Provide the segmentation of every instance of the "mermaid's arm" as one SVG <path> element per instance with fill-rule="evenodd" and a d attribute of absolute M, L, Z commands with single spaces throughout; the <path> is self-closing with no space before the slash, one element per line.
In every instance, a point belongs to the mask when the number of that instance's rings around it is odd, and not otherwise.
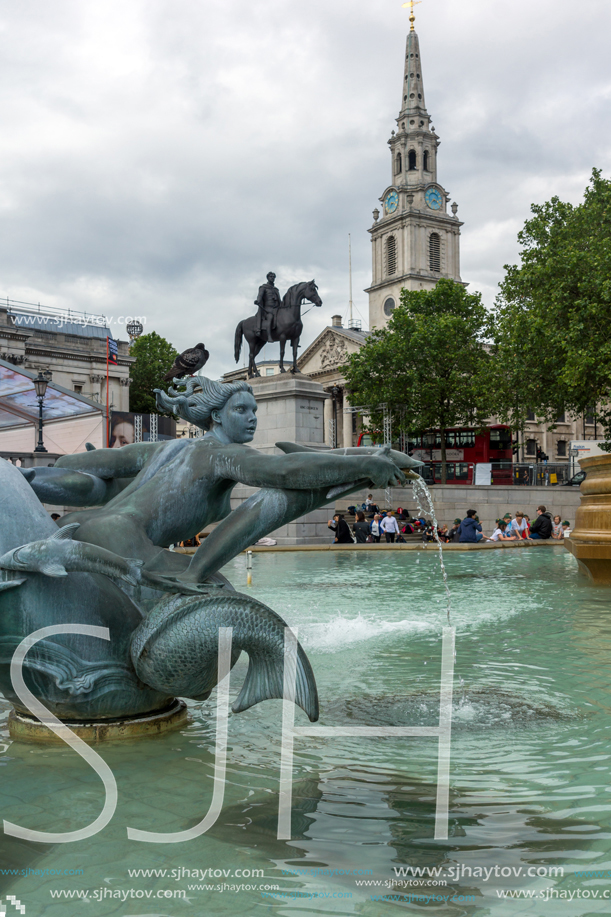
<path fill-rule="evenodd" d="M 219 523 L 192 556 L 188 570 L 178 576 L 186 584 L 201 583 L 214 574 L 235 556 L 245 549 L 289 522 L 329 502 L 327 486 L 321 489 L 300 490 L 262 489 L 246 500 Z M 361 489 L 367 482 L 361 480 L 353 482 L 346 493 Z"/>
<path fill-rule="evenodd" d="M 186 583 L 200 583 L 217 571 L 240 551 L 290 522 L 325 504 L 341 492 L 344 496 L 365 486 L 370 482 L 379 487 L 405 482 L 405 476 L 383 451 L 377 449 L 373 455 L 342 455 L 305 453 L 299 452 L 281 456 L 263 455 L 245 447 L 224 450 L 223 471 L 227 476 L 239 473 L 238 481 L 263 489 L 249 498 L 220 522 L 197 550 L 188 569 L 181 577 Z M 291 481 L 290 486 L 283 486 L 283 481 Z"/>
<path fill-rule="evenodd" d="M 55 464 L 55 468 L 62 468 L 94 475 L 105 480 L 117 478 L 133 478 L 140 472 L 146 463 L 158 450 L 164 446 L 164 442 L 156 443 L 134 443 L 116 449 L 112 448 L 100 449 L 60 457 Z"/>
<path fill-rule="evenodd" d="M 105 480 L 94 475 L 62 468 L 42 466 L 35 469 L 24 469 L 24 475 L 41 503 L 58 506 L 65 505 L 76 507 L 90 507 L 103 505 L 113 498 L 128 484 L 130 479 L 119 479 Z"/>
<path fill-rule="evenodd" d="M 330 450 L 324 447 L 311 447 L 289 442 L 278 442 L 274 444 L 285 453 L 290 454 L 301 452 L 319 453 L 324 451 L 328 454 L 351 456 L 376 455 L 384 454 L 403 470 L 415 470 L 419 467 L 422 467 L 424 463 L 404 453 L 393 450 L 389 446 L 375 447 L 342 447 Z"/>
<path fill-rule="evenodd" d="M 361 480 L 369 481 L 371 485 L 383 489 L 387 487 L 405 483 L 406 478 L 404 474 L 383 450 L 376 450 L 375 454 L 341 455 L 330 453 L 297 452 L 280 456 L 262 454 L 247 446 L 227 446 L 217 458 L 217 474 L 248 486 L 300 490 L 331 488 Z"/>

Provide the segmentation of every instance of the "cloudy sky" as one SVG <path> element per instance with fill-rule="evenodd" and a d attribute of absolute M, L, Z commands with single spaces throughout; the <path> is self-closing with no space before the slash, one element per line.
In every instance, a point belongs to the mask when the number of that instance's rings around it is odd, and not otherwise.
<path fill-rule="evenodd" d="M 0 296 L 115 316 L 139 315 L 181 349 L 203 339 L 212 354 L 208 367 L 214 377 L 233 367 L 233 335 L 237 320 L 254 313 L 252 301 L 268 270 L 275 269 L 281 293 L 294 281 L 315 278 L 325 305 L 307 315 L 303 343 L 308 344 L 348 302 L 348 233 L 352 234 L 355 305 L 367 322 L 371 214 L 391 176 L 387 141 L 400 107 L 408 13 L 398 0 L 257 0 L 105 0 L 100 4 L 77 0 L 0 0 Z M 505 263 L 517 260 L 516 236 L 533 203 L 556 195 L 577 203 L 595 165 L 611 178 L 611 69 L 609 65 L 610 5 L 602 0 L 533 0 L 523 5 L 478 0 L 425 0 L 416 7 L 427 105 L 441 140 L 438 178 L 458 204 L 462 221 L 462 277 L 491 304 Z"/>

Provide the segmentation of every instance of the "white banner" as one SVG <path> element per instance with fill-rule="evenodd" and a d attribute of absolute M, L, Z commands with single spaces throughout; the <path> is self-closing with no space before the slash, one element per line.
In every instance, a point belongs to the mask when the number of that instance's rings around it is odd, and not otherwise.
<path fill-rule="evenodd" d="M 475 465 L 475 476 L 474 485 L 491 485 L 491 475 L 492 467 L 491 463 L 479 463 Z"/>

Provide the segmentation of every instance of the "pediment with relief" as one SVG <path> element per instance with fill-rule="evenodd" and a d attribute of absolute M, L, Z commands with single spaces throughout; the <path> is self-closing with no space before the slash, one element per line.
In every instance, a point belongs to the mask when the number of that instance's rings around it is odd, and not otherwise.
<path fill-rule="evenodd" d="M 347 356 L 359 350 L 359 343 L 351 341 L 327 329 L 321 336 L 319 340 L 314 342 L 308 349 L 308 353 L 304 354 L 305 360 L 299 362 L 300 371 L 307 374 L 333 371 L 346 362 Z"/>
<path fill-rule="evenodd" d="M 332 370 L 344 362 L 347 356 L 347 349 L 344 341 L 331 335 L 326 341 L 323 346 L 320 353 L 321 368 L 324 369 L 328 368 Z"/>

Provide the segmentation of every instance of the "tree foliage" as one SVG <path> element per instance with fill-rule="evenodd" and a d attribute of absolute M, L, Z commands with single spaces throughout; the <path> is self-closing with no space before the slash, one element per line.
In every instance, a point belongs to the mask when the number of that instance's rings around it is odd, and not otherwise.
<path fill-rule="evenodd" d="M 594 170 L 582 204 L 574 206 L 555 197 L 545 204 L 531 206 L 532 216 L 517 237 L 522 247 L 519 265 L 505 266 L 506 273 L 496 305 L 495 328 L 496 352 L 503 367 L 501 380 L 504 414 L 516 429 L 523 428 L 527 412 L 531 410 L 552 423 L 562 409 L 578 415 L 598 409 L 598 416 L 608 434 L 611 429 L 611 182 L 602 178 L 599 170 Z"/>
<path fill-rule="evenodd" d="M 441 430 L 442 483 L 446 481 L 446 452 L 444 431 L 451 427 L 467 425 L 478 427 L 494 412 L 494 381 L 491 377 L 491 357 L 484 344 L 488 328 L 488 314 L 478 293 L 469 294 L 462 285 L 443 278 L 431 291 L 402 291 L 400 304 L 393 313 L 387 326 L 371 334 L 359 352 L 350 356 L 344 371 L 353 404 L 368 407 L 373 427 L 382 428 L 384 403 L 392 415 L 393 434 L 418 435 L 437 429 Z"/>
<path fill-rule="evenodd" d="M 171 367 L 178 353 L 171 343 L 153 331 L 136 339 L 131 348 L 130 355 L 136 357 L 136 362 L 131 366 L 130 374 L 132 381 L 130 387 L 130 411 L 138 413 L 160 413 L 157 408 L 153 388 L 165 388 L 163 377 Z"/>

